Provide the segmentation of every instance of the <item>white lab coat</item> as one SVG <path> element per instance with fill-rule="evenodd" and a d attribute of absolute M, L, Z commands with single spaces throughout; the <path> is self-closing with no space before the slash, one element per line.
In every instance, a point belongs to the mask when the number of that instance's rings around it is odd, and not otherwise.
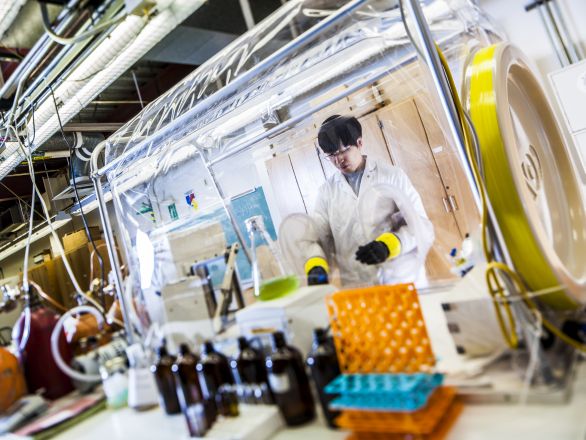
<path fill-rule="evenodd" d="M 405 282 L 415 282 L 424 277 L 423 261 L 434 240 L 433 226 L 427 216 L 419 195 L 404 172 L 399 167 L 383 165 L 367 159 L 358 197 L 354 192 L 342 173 L 336 173 L 327 180 L 319 190 L 319 195 L 313 210 L 310 214 L 319 238 L 317 243 L 308 244 L 303 253 L 305 258 L 321 257 L 333 263 L 332 251 L 340 271 L 342 282 L 345 287 L 373 284 L 379 282 L 386 284 L 393 284 Z M 401 242 L 401 255 L 380 265 L 365 265 L 355 260 L 355 254 L 359 246 L 364 245 L 374 240 L 383 232 L 392 232 L 397 235 Z M 387 187 L 391 193 L 395 194 L 396 203 L 377 204 L 373 199 L 373 194 L 382 187 Z M 409 215 L 404 216 L 405 220 L 412 219 L 406 223 L 397 219 L 402 217 L 400 210 Z M 378 206 L 370 211 L 364 207 Z M 380 212 L 383 205 L 388 212 Z M 381 267 L 380 273 L 381 279 L 376 275 Z M 381 229 L 383 222 L 386 226 Z M 372 225 L 379 224 L 378 228 Z"/>

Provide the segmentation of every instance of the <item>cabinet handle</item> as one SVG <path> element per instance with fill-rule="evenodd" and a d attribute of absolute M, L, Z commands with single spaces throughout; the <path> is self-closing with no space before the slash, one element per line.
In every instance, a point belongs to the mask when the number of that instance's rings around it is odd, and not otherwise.
<path fill-rule="evenodd" d="M 449 201 L 448 198 L 444 197 L 442 199 L 446 212 L 451 212 L 451 206 Z"/>
<path fill-rule="evenodd" d="M 454 195 L 450 195 L 449 198 L 450 205 L 453 211 L 455 211 L 459 210 L 459 208 L 456 199 Z"/>

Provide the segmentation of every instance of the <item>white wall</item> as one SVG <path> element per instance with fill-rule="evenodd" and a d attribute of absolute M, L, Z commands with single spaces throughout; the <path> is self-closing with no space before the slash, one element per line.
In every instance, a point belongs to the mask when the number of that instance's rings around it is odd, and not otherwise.
<path fill-rule="evenodd" d="M 526 13 L 524 7 L 530 0 L 479 0 L 479 6 L 493 18 L 494 23 L 501 27 L 507 34 L 510 40 L 532 59 L 543 75 L 544 83 L 546 79 L 546 74 L 561 67 L 559 63 L 541 20 L 539 12 L 535 9 Z M 555 0 L 564 14 L 568 27 L 577 40 L 581 41 L 582 49 L 586 48 L 586 5 L 586 0 Z"/>

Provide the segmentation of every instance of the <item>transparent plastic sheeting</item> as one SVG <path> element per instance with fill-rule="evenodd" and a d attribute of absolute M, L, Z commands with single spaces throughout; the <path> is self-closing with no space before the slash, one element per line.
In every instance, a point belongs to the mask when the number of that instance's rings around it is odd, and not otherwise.
<path fill-rule="evenodd" d="M 326 31 L 307 38 L 306 44 L 292 45 L 294 39 L 311 32 L 311 28 L 331 17 L 347 1 L 306 1 L 292 0 L 197 69 L 180 83 L 148 106 L 113 136 L 107 150 L 107 169 L 110 176 L 124 175 L 137 159 L 158 155 L 159 151 L 179 141 L 195 143 L 198 148 L 214 151 L 209 160 L 236 149 L 255 134 L 261 134 L 299 114 L 310 100 L 340 85 L 348 86 L 360 80 L 368 80 L 414 59 L 415 52 L 406 35 L 396 1 L 367 1 L 364 6 L 344 17 Z M 468 38 L 485 41 L 494 31 L 479 10 L 466 0 L 438 0 L 421 3 L 436 40 L 447 45 L 455 38 L 465 45 Z M 288 45 L 294 46 L 289 55 L 274 63 L 262 64 Z"/>
<path fill-rule="evenodd" d="M 344 15 L 332 26 L 313 32 L 336 14 L 343 1 L 290 1 L 144 110 L 110 138 L 103 170 L 110 182 L 124 245 L 133 278 L 134 304 L 148 315 L 148 320 L 163 323 L 179 319 L 178 307 L 169 305 L 171 300 L 210 288 L 218 297 L 226 269 L 225 248 L 239 243 L 236 268 L 245 299 L 253 280 L 250 257 L 255 255 L 262 281 L 293 274 L 305 285 L 305 259 L 322 255 L 329 265 L 330 281 L 338 287 L 409 281 L 423 287 L 454 280 L 460 272 L 455 263 L 467 233 L 474 234 L 481 220 L 429 76 L 407 37 L 396 2 L 370 1 Z M 422 4 L 434 36 L 446 55 L 459 82 L 470 53 L 500 38 L 474 4 L 463 1 L 435 1 Z M 354 116 L 362 126 L 361 153 L 367 160 L 357 196 L 342 173 L 316 144 L 321 122 L 333 115 Z M 371 267 L 356 261 L 354 252 L 387 231 L 399 237 L 404 248 L 398 258 Z M 300 240 L 313 228 L 318 251 L 314 256 Z M 261 217 L 265 235 L 250 232 L 250 218 Z M 196 266 L 206 268 L 206 274 L 194 274 Z M 293 48 L 283 56 L 278 56 L 286 45 Z"/>

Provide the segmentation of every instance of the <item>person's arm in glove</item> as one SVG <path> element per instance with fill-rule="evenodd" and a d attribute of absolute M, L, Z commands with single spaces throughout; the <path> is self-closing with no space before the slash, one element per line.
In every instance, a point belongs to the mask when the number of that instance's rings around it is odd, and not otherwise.
<path fill-rule="evenodd" d="M 401 241 L 395 234 L 388 232 L 382 234 L 375 240 L 363 246 L 359 247 L 356 253 L 356 260 L 364 264 L 373 265 L 382 263 L 389 259 L 397 257 L 401 252 Z"/>
<path fill-rule="evenodd" d="M 324 258 L 318 257 L 314 257 L 306 261 L 305 267 L 305 272 L 307 276 L 307 282 L 309 286 L 313 285 L 328 284 L 329 280 L 328 275 L 329 271 L 329 267 L 327 262 Z"/>

